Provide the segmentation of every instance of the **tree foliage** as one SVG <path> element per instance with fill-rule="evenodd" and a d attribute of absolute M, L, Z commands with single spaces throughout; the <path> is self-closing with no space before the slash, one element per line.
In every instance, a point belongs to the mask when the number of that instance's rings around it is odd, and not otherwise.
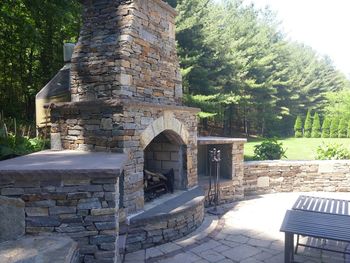
<path fill-rule="evenodd" d="M 287 41 L 282 32 L 278 30 L 278 23 L 273 13 L 267 9 L 261 10 L 251 5 L 245 5 L 242 1 L 236 0 L 219 1 L 199 0 L 177 0 L 177 8 L 179 15 L 177 21 L 177 34 L 179 55 L 183 71 L 184 91 L 195 99 L 195 95 L 208 96 L 217 95 L 213 102 L 217 107 L 209 109 L 211 113 L 216 113 L 212 121 L 221 126 L 224 134 L 229 135 L 239 132 L 244 132 L 247 136 L 252 133 L 265 136 L 282 135 L 289 135 L 293 131 L 294 119 L 308 108 L 323 113 L 327 99 L 326 94 L 330 92 L 336 92 L 342 89 L 350 83 L 341 72 L 337 71 L 328 57 L 321 57 L 309 47 L 299 43 Z M 190 100 L 188 105 L 195 105 L 201 107 L 205 111 L 209 110 L 199 101 Z"/>
<path fill-rule="evenodd" d="M 339 124 L 340 120 L 338 116 L 336 116 L 332 118 L 330 129 L 330 138 L 337 138 L 338 136 L 338 132 Z"/>
<path fill-rule="evenodd" d="M 311 110 L 308 110 L 305 120 L 304 127 L 304 137 L 309 138 L 311 137 L 312 127 L 312 123 Z"/>
<path fill-rule="evenodd" d="M 303 124 L 302 119 L 300 115 L 298 115 L 296 119 L 294 127 L 295 137 L 298 138 L 299 138 L 303 137 L 303 133 L 302 128 L 303 130 Z"/>
<path fill-rule="evenodd" d="M 321 127 L 320 120 L 319 116 L 317 112 L 316 111 L 313 117 L 312 131 L 311 136 L 313 138 L 320 138 L 321 136 Z"/>
<path fill-rule="evenodd" d="M 338 130 L 338 137 L 341 138 L 346 138 L 347 136 L 348 121 L 347 121 L 346 117 L 342 117 L 340 120 Z"/>
<path fill-rule="evenodd" d="M 331 121 L 330 117 L 326 116 L 323 121 L 322 128 L 322 132 L 321 137 L 324 138 L 329 138 L 330 136 L 330 131 Z"/>
<path fill-rule="evenodd" d="M 51 1 L 47 0 L 7 0 L 1 2 L 0 7 L 0 107 L 0 111 L 6 116 L 19 119 L 26 119 L 33 120 L 34 116 L 34 102 L 36 93 L 46 84 L 63 64 L 63 43 L 66 41 L 75 41 L 78 35 L 80 22 L 80 7 L 78 1 L 70 0 Z"/>

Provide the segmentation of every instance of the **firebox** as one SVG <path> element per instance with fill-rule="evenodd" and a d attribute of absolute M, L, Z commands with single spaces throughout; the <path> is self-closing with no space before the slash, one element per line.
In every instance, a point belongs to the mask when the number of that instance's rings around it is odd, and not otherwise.
<path fill-rule="evenodd" d="M 187 147 L 180 137 L 175 132 L 168 130 L 166 130 L 154 138 L 144 151 L 145 156 L 144 171 L 144 187 L 145 201 L 149 201 L 165 193 L 172 193 L 174 190 L 185 189 L 187 182 L 187 156 L 186 158 Z"/>

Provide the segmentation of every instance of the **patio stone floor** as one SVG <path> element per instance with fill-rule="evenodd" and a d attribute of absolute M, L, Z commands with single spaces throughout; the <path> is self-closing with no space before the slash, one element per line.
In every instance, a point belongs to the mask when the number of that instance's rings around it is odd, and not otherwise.
<path fill-rule="evenodd" d="M 286 210 L 291 208 L 298 196 L 302 194 L 321 196 L 345 199 L 350 199 L 350 193 L 327 193 L 283 193 L 262 195 L 253 197 L 248 197 L 246 200 L 220 206 L 228 211 L 223 216 L 218 217 L 207 214 L 201 227 L 191 234 L 179 240 L 148 249 L 125 255 L 124 262 L 129 263 L 135 262 L 158 263 L 205 263 L 209 262 L 228 263 L 232 262 L 251 263 L 284 263 L 284 234 L 279 231 Z M 298 253 L 295 257 L 296 261 L 302 263 L 327 263 L 350 262 L 350 255 L 345 257 L 341 254 L 313 249 L 299 247 Z M 342 243 L 328 242 L 325 246 L 347 249 L 350 253 L 350 248 L 347 248 L 347 244 Z M 319 240 L 304 238 L 303 242 L 319 242 Z"/>

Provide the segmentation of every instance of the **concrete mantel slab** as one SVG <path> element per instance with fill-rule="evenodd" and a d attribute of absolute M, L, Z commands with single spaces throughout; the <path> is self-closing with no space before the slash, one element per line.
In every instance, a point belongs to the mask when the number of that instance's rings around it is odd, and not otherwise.
<path fill-rule="evenodd" d="M 197 138 L 197 141 L 199 145 L 203 145 L 220 144 L 229 144 L 242 143 L 246 143 L 247 141 L 247 139 L 243 138 L 232 138 L 224 137 L 206 136 L 201 136 Z"/>

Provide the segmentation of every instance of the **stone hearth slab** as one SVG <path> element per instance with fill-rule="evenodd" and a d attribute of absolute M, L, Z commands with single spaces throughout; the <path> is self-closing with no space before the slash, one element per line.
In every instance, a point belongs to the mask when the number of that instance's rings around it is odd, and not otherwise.
<path fill-rule="evenodd" d="M 149 222 L 151 220 L 171 218 L 173 214 L 179 213 L 184 210 L 190 208 L 203 201 L 204 197 L 204 191 L 199 187 L 197 187 L 183 193 L 178 196 L 163 203 L 149 210 L 130 219 L 130 224 L 145 222 Z"/>
<path fill-rule="evenodd" d="M 0 243 L 0 257 L 2 263 L 12 263 L 16 262 L 31 263 L 40 263 L 44 262 L 57 263 L 74 263 L 79 261 L 78 250 L 77 243 L 68 237 L 54 236 L 48 235 L 50 236 L 26 237 L 22 238 L 18 240 Z"/>

